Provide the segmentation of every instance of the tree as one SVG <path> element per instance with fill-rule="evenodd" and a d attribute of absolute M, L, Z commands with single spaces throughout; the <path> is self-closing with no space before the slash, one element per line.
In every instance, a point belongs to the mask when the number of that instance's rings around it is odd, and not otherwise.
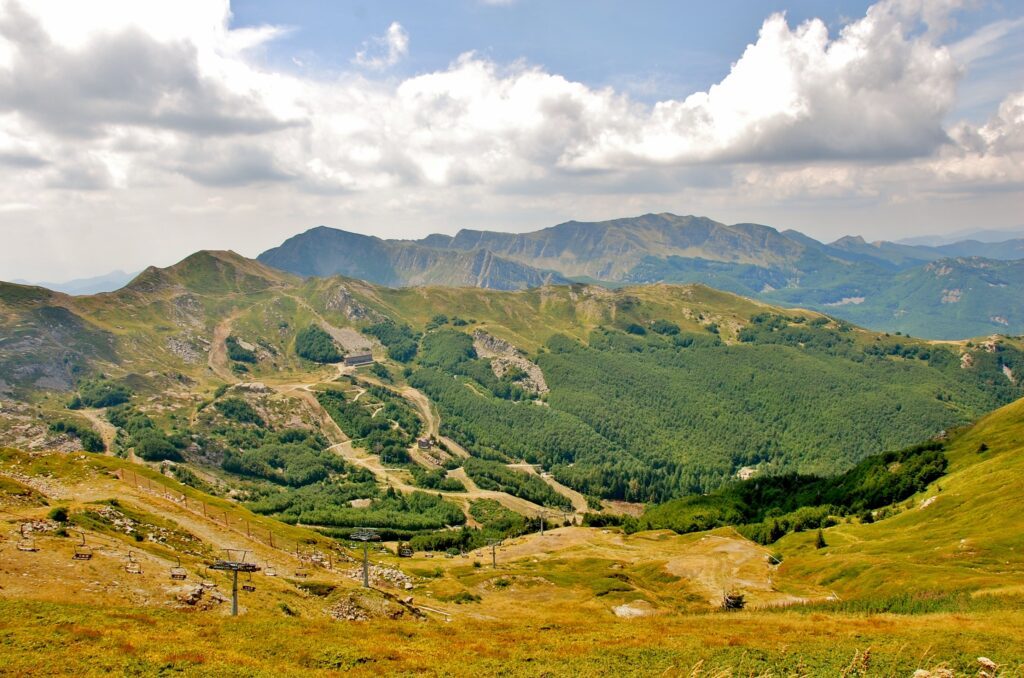
<path fill-rule="evenodd" d="M 295 340 L 295 350 L 298 355 L 312 361 L 322 363 L 332 363 L 339 362 L 343 357 L 329 334 L 318 325 L 313 324 L 299 331 Z"/>
<path fill-rule="evenodd" d="M 816 535 L 815 545 L 816 549 L 820 549 L 825 548 L 827 544 L 824 537 L 822 529 L 819 528 Z"/>

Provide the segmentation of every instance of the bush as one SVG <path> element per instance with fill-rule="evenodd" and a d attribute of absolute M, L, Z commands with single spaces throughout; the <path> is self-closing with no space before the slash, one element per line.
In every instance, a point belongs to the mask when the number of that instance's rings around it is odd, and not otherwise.
<path fill-rule="evenodd" d="M 166 460 L 177 461 L 183 460 L 181 453 L 163 433 L 153 430 L 144 433 L 134 441 L 135 454 L 145 460 L 150 461 L 162 461 Z"/>
<path fill-rule="evenodd" d="M 79 409 L 80 407 L 99 408 L 111 407 L 125 403 L 130 399 L 131 391 L 124 385 L 102 378 L 93 380 L 84 380 L 78 384 L 78 393 L 67 406 L 71 409 Z"/>
<path fill-rule="evenodd" d="M 231 360 L 248 363 L 257 363 L 257 357 L 255 352 L 245 348 L 240 345 L 238 338 L 230 336 L 226 339 L 226 344 L 228 356 Z"/>
<path fill-rule="evenodd" d="M 339 362 L 343 357 L 329 334 L 318 325 L 313 324 L 299 331 L 295 340 L 295 350 L 298 355 L 314 362 L 323 363 L 332 363 Z"/>
<path fill-rule="evenodd" d="M 682 329 L 676 324 L 665 319 L 660 319 L 654 321 L 651 325 L 651 329 L 658 334 L 667 335 L 678 335 Z"/>
<path fill-rule="evenodd" d="M 67 507 L 54 507 L 48 514 L 48 519 L 61 523 L 65 523 L 68 522 L 69 514 Z"/>
<path fill-rule="evenodd" d="M 58 421 L 49 426 L 50 431 L 56 433 L 64 433 L 79 438 L 84 450 L 88 452 L 102 452 L 107 449 L 101 437 L 92 429 L 73 422 Z"/>
<path fill-rule="evenodd" d="M 257 412 L 248 402 L 241 398 L 237 397 L 229 397 L 217 402 L 215 406 L 218 411 L 227 418 L 240 423 L 251 423 L 261 427 L 264 426 L 264 422 Z"/>

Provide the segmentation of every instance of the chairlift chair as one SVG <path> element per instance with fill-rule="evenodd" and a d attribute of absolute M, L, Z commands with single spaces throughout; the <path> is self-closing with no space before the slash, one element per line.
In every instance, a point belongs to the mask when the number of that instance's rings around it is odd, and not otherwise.
<path fill-rule="evenodd" d="M 172 580 L 181 581 L 185 580 L 187 577 L 187 572 L 185 568 L 181 567 L 180 561 L 180 557 L 177 557 L 177 565 L 170 570 L 170 577 Z"/>
<path fill-rule="evenodd" d="M 299 568 L 295 570 L 295 571 L 293 576 L 297 578 L 309 578 L 309 571 L 304 568 Z"/>
<path fill-rule="evenodd" d="M 268 563 L 264 569 L 265 576 L 272 577 L 276 577 L 277 575 L 276 569 Z"/>
<path fill-rule="evenodd" d="M 21 537 L 16 546 L 18 551 L 34 552 L 39 550 L 34 539 L 31 535 L 31 529 L 27 533 L 25 529 L 27 523 L 22 523 L 20 529 Z"/>
<path fill-rule="evenodd" d="M 129 551 L 126 564 L 124 568 L 126 573 L 133 574 L 142 574 L 142 569 L 141 562 L 135 559 L 133 553 Z"/>
<path fill-rule="evenodd" d="M 76 545 L 74 550 L 73 557 L 74 560 L 90 560 L 93 556 L 93 549 L 86 544 L 84 532 L 80 532 L 81 543 Z"/>
<path fill-rule="evenodd" d="M 209 576 L 209 572 L 208 568 L 204 566 L 203 573 L 203 578 L 200 585 L 204 588 L 209 589 L 215 588 L 217 585 L 215 581 L 211 580 Z"/>
<path fill-rule="evenodd" d="M 249 572 L 247 581 L 241 587 L 243 591 L 250 592 L 255 592 L 256 588 L 252 581 L 252 574 L 253 573 Z"/>

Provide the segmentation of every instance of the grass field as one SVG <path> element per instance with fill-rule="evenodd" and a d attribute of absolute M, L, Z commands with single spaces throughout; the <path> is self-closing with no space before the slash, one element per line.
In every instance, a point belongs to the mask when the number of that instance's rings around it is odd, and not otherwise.
<path fill-rule="evenodd" d="M 946 667 L 961 675 L 977 675 L 980 655 L 1000 664 L 1002 676 L 1020 675 L 1024 668 L 1024 614 L 1018 611 L 907 616 L 739 612 L 622 620 L 593 618 L 574 610 L 541 619 L 524 613 L 524 619 L 499 621 L 455 620 L 448 624 L 406 620 L 361 622 L 353 624 L 252 615 L 237 619 L 203 615 L 186 615 L 157 609 L 107 608 L 2 600 L 0 626 L 4 671 L 11 675 L 167 675 L 330 675 L 341 671 L 353 675 L 616 675 L 753 676 L 784 675 L 833 676 L 911 676 L 915 670 Z"/>

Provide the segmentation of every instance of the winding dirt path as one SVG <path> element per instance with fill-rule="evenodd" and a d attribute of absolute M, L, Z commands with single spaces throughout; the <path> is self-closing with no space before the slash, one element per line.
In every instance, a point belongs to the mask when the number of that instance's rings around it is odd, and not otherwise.
<path fill-rule="evenodd" d="M 383 465 L 378 457 L 356 449 L 349 440 L 335 444 L 328 448 L 340 454 L 346 461 L 371 471 L 377 479 L 390 485 L 405 495 L 416 491 L 438 494 L 461 505 L 468 516 L 468 506 L 471 501 L 479 499 L 493 499 L 511 510 L 526 516 L 535 516 L 548 509 L 529 501 L 503 492 L 480 489 L 461 468 L 448 473 L 462 482 L 468 491 L 462 492 L 450 492 L 424 489 L 411 484 L 402 477 L 403 470 L 391 469 Z"/>

